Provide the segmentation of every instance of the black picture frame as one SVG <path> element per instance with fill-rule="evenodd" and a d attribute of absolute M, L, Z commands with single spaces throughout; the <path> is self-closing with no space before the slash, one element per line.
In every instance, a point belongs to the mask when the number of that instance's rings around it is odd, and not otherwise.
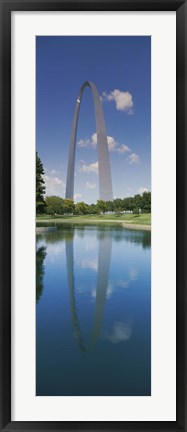
<path fill-rule="evenodd" d="M 83 430 L 100 431 L 109 430 L 114 431 L 118 430 L 131 431 L 187 431 L 187 377 L 186 354 L 187 347 L 186 338 L 186 318 L 187 312 L 186 301 L 186 257 L 187 233 L 186 214 L 187 164 L 187 145 L 186 141 L 187 133 L 186 103 L 187 99 L 187 28 L 187 4 L 186 0 L 116 0 L 91 1 L 35 0 L 0 0 L 0 111 L 0 223 L 1 242 L 0 253 L 0 273 L 1 277 L 0 288 L 0 306 L 1 310 L 0 331 L 1 336 L 0 345 L 0 430 L 5 431 L 54 431 L 59 430 L 66 431 Z M 176 422 L 140 422 L 136 421 L 128 422 L 100 422 L 96 421 L 74 422 L 21 421 L 17 422 L 11 421 L 11 11 L 64 11 L 62 10 L 90 11 L 176 11 L 177 27 L 177 115 L 177 161 L 176 165 L 177 179 L 177 275 L 176 287 L 177 301 L 176 305 L 177 329 L 177 384 L 176 389 L 177 411 Z"/>

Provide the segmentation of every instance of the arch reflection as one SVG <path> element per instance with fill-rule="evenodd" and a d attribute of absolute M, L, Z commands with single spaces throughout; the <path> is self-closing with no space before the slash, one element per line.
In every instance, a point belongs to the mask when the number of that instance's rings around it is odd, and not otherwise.
<path fill-rule="evenodd" d="M 73 239 L 66 239 L 66 253 L 67 273 L 68 285 L 70 293 L 70 303 L 72 324 L 75 337 L 76 337 L 79 348 L 83 351 L 89 351 L 93 349 L 100 335 L 101 328 L 102 324 L 103 316 L 108 284 L 109 276 L 111 255 L 112 245 L 112 239 L 111 235 L 107 232 L 102 238 L 99 238 L 98 263 L 96 297 L 94 318 L 93 319 L 93 324 L 89 342 L 87 346 L 84 344 L 79 321 L 76 304 L 75 295 L 75 287 L 74 264 L 74 254 Z"/>

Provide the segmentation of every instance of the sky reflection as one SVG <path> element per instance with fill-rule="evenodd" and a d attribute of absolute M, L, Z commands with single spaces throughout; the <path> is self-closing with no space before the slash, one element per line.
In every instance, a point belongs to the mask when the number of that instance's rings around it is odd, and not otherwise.
<path fill-rule="evenodd" d="M 37 236 L 37 250 L 36 254 L 37 278 L 37 395 L 150 395 L 150 373 L 151 369 L 150 340 L 150 287 L 150 269 L 151 265 L 150 246 L 151 241 L 150 233 L 109 227 L 85 227 L 81 229 L 76 226 L 57 226 L 57 231 L 47 232 Z M 106 377 L 110 375 L 110 382 Z"/>

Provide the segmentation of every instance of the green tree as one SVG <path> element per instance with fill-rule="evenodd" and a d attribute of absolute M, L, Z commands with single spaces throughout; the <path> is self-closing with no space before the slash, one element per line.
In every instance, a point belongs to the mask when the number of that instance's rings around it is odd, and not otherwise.
<path fill-rule="evenodd" d="M 55 216 L 55 214 L 62 214 L 63 212 L 63 202 L 62 198 L 61 198 L 57 196 L 47 196 L 46 199 L 46 208 L 47 214 L 49 214 L 53 216 Z"/>
<path fill-rule="evenodd" d="M 115 208 L 114 201 L 110 200 L 111 201 L 106 201 L 107 212 L 113 212 Z"/>
<path fill-rule="evenodd" d="M 126 197 L 128 198 L 124 198 L 123 202 L 125 203 L 123 205 L 125 210 L 132 211 L 134 208 L 134 201 L 133 197 Z"/>
<path fill-rule="evenodd" d="M 144 192 L 142 196 L 142 211 L 146 213 L 150 213 L 151 211 L 151 192 Z"/>
<path fill-rule="evenodd" d="M 88 214 L 89 212 L 89 205 L 83 202 L 78 202 L 75 206 L 75 214 L 82 215 Z"/>
<path fill-rule="evenodd" d="M 104 213 L 108 210 L 107 209 L 106 201 L 102 200 L 97 200 L 97 206 L 100 212 Z"/>
<path fill-rule="evenodd" d="M 99 210 L 97 204 L 93 204 L 93 203 L 89 205 L 89 214 L 98 214 L 99 212 Z"/>
<path fill-rule="evenodd" d="M 139 207 L 134 207 L 133 210 L 133 214 L 139 215 Z"/>
<path fill-rule="evenodd" d="M 66 199 L 62 199 L 62 213 L 65 214 L 69 214 L 74 213 L 75 207 L 75 205 L 73 199 L 67 198 Z"/>
<path fill-rule="evenodd" d="M 114 211 L 118 213 L 122 212 L 124 208 L 124 203 L 122 199 L 118 198 L 116 198 L 116 200 L 115 198 L 113 202 L 114 206 Z"/>
<path fill-rule="evenodd" d="M 135 209 L 137 210 L 138 208 L 138 212 L 139 214 L 139 210 L 142 209 L 142 196 L 139 194 L 138 194 L 134 196 L 134 208 L 133 213 Z"/>
<path fill-rule="evenodd" d="M 36 151 L 36 213 L 39 214 L 44 213 L 45 211 L 45 183 L 43 178 L 44 172 L 43 164 L 42 163 Z"/>

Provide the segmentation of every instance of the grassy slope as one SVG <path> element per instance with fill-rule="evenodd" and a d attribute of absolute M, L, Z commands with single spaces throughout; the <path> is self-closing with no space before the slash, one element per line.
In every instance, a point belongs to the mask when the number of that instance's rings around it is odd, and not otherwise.
<path fill-rule="evenodd" d="M 36 219 L 37 222 L 47 221 L 51 222 L 56 221 L 60 222 L 67 221 L 67 220 L 73 222 L 103 222 L 111 221 L 118 222 L 123 222 L 127 224 L 144 225 L 151 225 L 151 215 L 150 213 L 148 214 L 135 215 L 133 214 L 124 214 L 119 216 L 115 214 L 113 215 L 86 215 L 70 216 L 64 215 L 66 216 L 61 216 L 59 215 L 54 218 L 50 217 L 49 215 L 45 215 L 39 216 Z"/>

